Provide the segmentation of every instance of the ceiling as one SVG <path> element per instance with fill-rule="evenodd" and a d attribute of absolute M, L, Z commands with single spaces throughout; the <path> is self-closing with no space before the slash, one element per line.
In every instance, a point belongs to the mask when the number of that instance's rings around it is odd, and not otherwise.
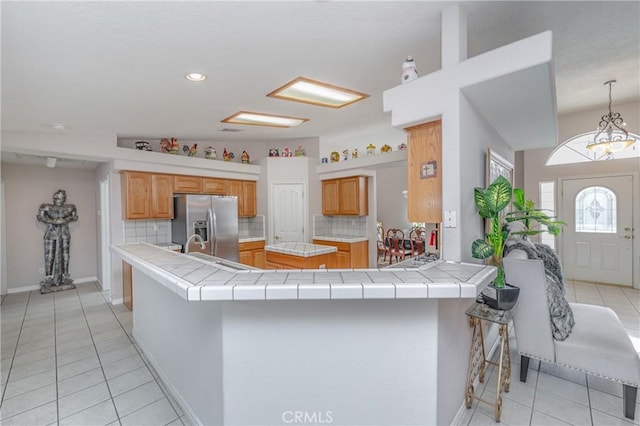
<path fill-rule="evenodd" d="M 309 137 L 323 137 L 390 125 L 390 115 L 382 111 L 382 92 L 399 84 L 401 65 L 406 55 L 414 56 L 420 76 L 440 69 L 440 12 L 452 2 L 375 2 L 317 1 L 281 2 L 201 1 L 173 2 L 1 2 L 2 42 L 2 129 L 12 131 L 88 132 L 111 133 L 128 138 L 176 137 L 183 140 L 232 141 L 252 142 Z M 560 114 L 607 105 L 608 95 L 604 81 L 617 78 L 613 91 L 614 104 L 640 99 L 640 2 L 539 2 L 535 1 L 487 2 L 462 2 L 467 13 L 469 57 L 547 30 L 552 30 L 558 109 Z M 266 94 L 299 75 L 370 94 L 368 99 L 338 110 L 269 98 Z M 296 128 L 284 129 L 224 124 L 219 121 L 240 109 L 309 118 L 308 122 Z M 206 74 L 208 79 L 200 83 L 186 81 L 183 74 L 194 71 Z M 64 130 L 54 130 L 53 123 L 64 124 Z"/>

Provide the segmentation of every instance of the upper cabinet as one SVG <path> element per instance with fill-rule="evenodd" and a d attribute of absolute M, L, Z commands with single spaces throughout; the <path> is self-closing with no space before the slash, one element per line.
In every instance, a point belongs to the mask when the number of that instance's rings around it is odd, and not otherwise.
<path fill-rule="evenodd" d="M 177 193 L 203 193 L 203 178 L 195 176 L 174 176 L 174 191 Z"/>
<path fill-rule="evenodd" d="M 202 178 L 202 192 L 206 194 L 219 195 L 226 195 L 226 187 L 225 183 L 226 183 L 224 179 L 214 178 Z"/>
<path fill-rule="evenodd" d="M 126 171 L 122 173 L 123 203 L 123 214 L 125 219 L 150 219 L 159 218 L 168 219 L 173 218 L 173 178 L 168 175 Z"/>
<path fill-rule="evenodd" d="M 254 181 L 226 180 L 226 195 L 238 197 L 238 217 L 249 217 L 256 216 L 257 212 L 256 191 L 256 182 Z"/>
<path fill-rule="evenodd" d="M 351 215 L 364 216 L 368 215 L 368 182 L 366 176 L 356 176 L 347 178 L 331 179 L 322 181 L 322 210 L 324 215 Z"/>
<path fill-rule="evenodd" d="M 408 217 L 409 222 L 442 223 L 442 124 L 439 120 L 405 129 L 408 133 Z"/>

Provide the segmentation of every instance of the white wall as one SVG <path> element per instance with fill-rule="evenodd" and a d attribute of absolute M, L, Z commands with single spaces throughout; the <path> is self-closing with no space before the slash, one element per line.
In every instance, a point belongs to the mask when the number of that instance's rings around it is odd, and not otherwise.
<path fill-rule="evenodd" d="M 1 237 L 7 242 L 7 279 L 9 292 L 15 291 L 21 287 L 37 286 L 45 276 L 37 271 L 44 266 L 44 247 L 43 238 L 46 227 L 35 218 L 42 203 L 51 203 L 53 194 L 57 189 L 64 189 L 67 194 L 67 203 L 76 204 L 79 220 L 70 224 L 71 240 L 69 273 L 73 279 L 97 277 L 97 237 L 98 223 L 97 212 L 98 196 L 96 186 L 95 172 L 91 170 L 50 168 L 2 163 L 2 176 L 5 181 L 6 221 L 7 233 Z"/>
<path fill-rule="evenodd" d="M 392 167 L 377 169 L 375 178 L 376 180 L 377 210 L 377 221 L 382 222 L 385 230 L 392 228 L 398 228 L 402 229 L 409 228 L 407 200 L 401 192 L 407 189 L 407 163 Z"/>

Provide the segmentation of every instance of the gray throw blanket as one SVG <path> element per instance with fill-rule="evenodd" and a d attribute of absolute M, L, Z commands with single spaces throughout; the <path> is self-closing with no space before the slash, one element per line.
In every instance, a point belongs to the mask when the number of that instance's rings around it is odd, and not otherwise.
<path fill-rule="evenodd" d="M 558 256 L 550 247 L 544 244 L 515 242 L 506 245 L 503 255 L 506 256 L 511 250 L 520 249 L 527 253 L 529 259 L 538 259 L 543 261 L 546 275 L 546 291 L 551 322 L 552 335 L 555 340 L 562 341 L 569 337 L 575 322 L 572 310 L 568 302 L 564 296 L 565 290 L 561 266 Z"/>

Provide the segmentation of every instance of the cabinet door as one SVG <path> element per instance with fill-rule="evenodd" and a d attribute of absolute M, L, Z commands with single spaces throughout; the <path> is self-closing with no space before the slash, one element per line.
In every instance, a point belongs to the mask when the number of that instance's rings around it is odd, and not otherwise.
<path fill-rule="evenodd" d="M 240 251 L 239 254 L 239 263 L 244 264 L 250 266 L 254 266 L 253 261 L 253 255 L 252 251 L 248 250 L 249 251 Z"/>
<path fill-rule="evenodd" d="M 244 201 L 242 195 L 242 181 L 236 180 L 226 180 L 226 196 L 236 196 L 238 199 L 238 216 L 244 216 Z"/>
<path fill-rule="evenodd" d="M 442 222 L 442 144 L 441 140 L 442 122 L 436 121 L 412 127 L 407 129 L 409 142 L 408 147 L 408 216 L 409 222 L 417 222 L 438 223 Z M 425 164 L 430 164 L 432 173 L 425 178 L 421 178 L 422 174 L 421 168 Z"/>
<path fill-rule="evenodd" d="M 358 176 L 354 177 L 344 178 L 339 180 L 339 214 L 346 215 L 358 215 L 363 216 L 368 214 L 367 181 L 367 177 Z"/>
<path fill-rule="evenodd" d="M 157 218 L 169 219 L 173 218 L 173 176 L 168 175 L 154 174 L 152 177 L 152 199 L 151 218 Z"/>
<path fill-rule="evenodd" d="M 253 266 L 261 269 L 265 269 L 266 267 L 266 261 L 264 249 L 260 250 L 254 250 L 253 253 Z"/>
<path fill-rule="evenodd" d="M 242 181 L 243 203 L 243 209 L 242 216 L 248 217 L 252 217 L 257 215 L 257 206 L 256 185 L 256 181 Z"/>
<path fill-rule="evenodd" d="M 123 182 L 124 195 L 123 199 L 124 205 L 124 215 L 126 219 L 145 219 L 150 218 L 151 212 L 151 182 L 152 184 L 151 174 L 147 173 L 133 172 L 123 172 L 122 176 Z"/>
<path fill-rule="evenodd" d="M 174 176 L 174 186 L 175 192 L 180 193 L 202 193 L 202 177 L 186 176 Z"/>
<path fill-rule="evenodd" d="M 351 265 L 350 256 L 349 252 L 343 251 L 340 251 L 336 252 L 336 268 L 341 269 L 347 268 L 351 268 Z"/>
<path fill-rule="evenodd" d="M 336 215 L 340 214 L 339 209 L 339 201 L 338 180 L 333 179 L 331 180 L 326 180 L 322 182 L 322 211 L 323 215 Z"/>
<path fill-rule="evenodd" d="M 225 180 L 221 179 L 211 178 L 203 178 L 202 182 L 203 188 L 203 192 L 207 194 L 220 195 L 226 195 L 225 188 Z"/>

